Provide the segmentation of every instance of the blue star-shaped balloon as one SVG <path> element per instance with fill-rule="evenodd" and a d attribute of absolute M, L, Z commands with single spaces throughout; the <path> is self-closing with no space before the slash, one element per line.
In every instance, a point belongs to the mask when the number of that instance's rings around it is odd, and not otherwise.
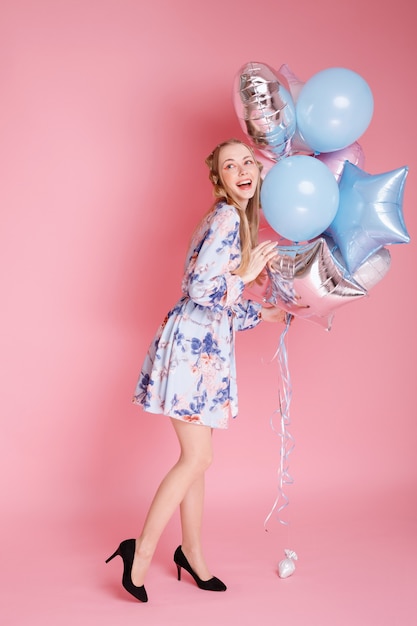
<path fill-rule="evenodd" d="M 346 160 L 339 184 L 339 205 L 335 218 L 326 231 L 332 236 L 341 253 L 348 271 L 353 274 L 366 259 L 383 246 L 396 243 L 408 243 L 410 239 L 404 221 L 402 206 L 405 182 L 408 171 L 406 166 L 389 172 L 375 175 L 369 174 Z"/>

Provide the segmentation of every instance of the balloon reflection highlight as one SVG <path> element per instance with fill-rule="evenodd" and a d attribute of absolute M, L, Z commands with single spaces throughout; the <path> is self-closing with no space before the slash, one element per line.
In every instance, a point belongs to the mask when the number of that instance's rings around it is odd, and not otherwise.
<path fill-rule="evenodd" d="M 243 130 L 257 148 L 267 156 L 276 160 L 287 154 L 290 148 L 290 141 L 296 129 L 296 119 L 295 106 L 290 92 L 284 85 L 272 68 L 265 64 L 256 62 L 249 62 L 242 67 L 237 74 L 234 81 L 233 98 L 236 113 Z"/>
<path fill-rule="evenodd" d="M 268 269 L 269 282 L 265 295 L 265 301 L 281 308 L 295 316 L 310 320 L 323 326 L 326 330 L 330 330 L 335 310 L 341 306 L 367 295 L 367 290 L 352 279 L 346 276 L 345 268 L 337 262 L 324 237 L 305 245 L 283 246 L 277 246 L 277 254 L 269 264 Z"/>
<path fill-rule="evenodd" d="M 399 243 L 408 243 L 410 238 L 405 225 L 402 208 L 404 189 L 408 168 L 404 167 L 385 173 L 374 175 L 369 174 L 350 163 L 346 161 L 339 185 L 340 196 L 339 205 L 335 218 L 327 230 L 339 248 L 348 271 L 353 274 L 365 260 L 380 248 L 390 244 Z"/>
<path fill-rule="evenodd" d="M 301 136 L 310 147 L 317 153 L 330 152 L 344 148 L 358 140 L 367 128 L 372 118 L 374 105 L 372 92 L 364 79 L 357 73 L 345 68 L 334 67 L 323 70 L 312 76 L 303 86 L 298 97 L 296 107 L 297 127 Z"/>
<path fill-rule="evenodd" d="M 310 240 L 322 234 L 331 223 L 336 215 L 339 202 L 339 188 L 334 176 L 328 167 L 313 157 L 304 155 L 294 155 L 281 160 L 273 166 L 265 176 L 261 190 L 261 201 L 265 218 L 271 227 L 281 236 L 295 242 L 300 242 Z"/>

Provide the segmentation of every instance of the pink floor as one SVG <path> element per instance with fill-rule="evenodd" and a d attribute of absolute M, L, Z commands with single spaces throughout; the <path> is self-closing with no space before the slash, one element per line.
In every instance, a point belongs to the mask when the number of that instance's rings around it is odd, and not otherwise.
<path fill-rule="evenodd" d="M 417 623 L 417 521 L 410 512 L 395 513 L 391 507 L 377 507 L 373 513 L 350 515 L 339 509 L 331 515 L 319 511 L 329 511 L 329 504 L 315 509 L 317 516 L 307 521 L 299 505 L 288 530 L 272 519 L 265 533 L 261 508 L 253 503 L 230 515 L 224 510 L 210 513 L 206 526 L 206 548 L 215 573 L 229 585 L 225 594 L 200 591 L 187 574 L 178 583 L 172 557 L 179 536 L 176 519 L 171 522 L 160 543 L 147 582 L 149 601 L 146 605 L 138 603 L 121 588 L 122 561 L 118 557 L 106 566 L 104 560 L 114 550 L 126 529 L 135 527 L 133 512 L 123 513 L 113 519 L 106 517 L 53 524 L 50 520 L 22 520 L 21 527 L 15 527 L 2 549 L 1 570 L 1 626 L 131 625 L 230 625 L 280 624 L 290 626 L 413 626 Z M 295 573 L 285 580 L 278 577 L 277 566 L 285 547 L 295 549 L 299 556 Z"/>

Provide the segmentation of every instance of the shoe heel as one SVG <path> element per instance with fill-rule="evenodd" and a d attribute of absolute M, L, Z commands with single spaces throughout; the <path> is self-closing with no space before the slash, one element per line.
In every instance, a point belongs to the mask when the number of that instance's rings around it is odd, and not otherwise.
<path fill-rule="evenodd" d="M 116 551 L 104 562 L 108 563 L 109 562 L 118 555 L 120 554 L 120 547 L 118 547 Z"/>
<path fill-rule="evenodd" d="M 115 556 L 120 555 L 123 561 L 123 567 L 122 584 L 126 591 L 133 595 L 138 600 L 142 602 L 148 602 L 148 597 L 144 585 L 138 586 L 134 585 L 131 576 L 132 567 L 135 553 L 135 539 L 129 539 L 121 542 L 119 546 L 116 550 L 106 561 L 106 563 L 112 560 Z"/>
<path fill-rule="evenodd" d="M 181 568 L 185 569 L 194 579 L 198 587 L 201 589 L 212 591 L 225 591 L 227 588 L 225 584 L 220 580 L 214 576 L 208 580 L 201 580 L 198 576 L 193 570 L 185 556 L 182 551 L 182 547 L 179 545 L 174 554 L 174 561 L 177 566 L 178 580 L 182 579 L 181 578 Z"/>

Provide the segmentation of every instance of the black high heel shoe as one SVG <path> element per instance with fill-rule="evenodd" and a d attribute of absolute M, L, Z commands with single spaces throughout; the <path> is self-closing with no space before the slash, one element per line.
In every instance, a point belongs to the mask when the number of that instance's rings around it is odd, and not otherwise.
<path fill-rule="evenodd" d="M 182 550 L 182 546 L 178 546 L 174 554 L 174 562 L 177 564 L 178 580 L 181 580 L 181 568 L 184 568 L 194 579 L 196 583 L 199 588 L 204 590 L 219 591 L 225 591 L 227 588 L 225 584 L 222 581 L 215 577 L 213 577 L 206 581 L 200 579 L 191 567 Z"/>
<path fill-rule="evenodd" d="M 135 539 L 129 539 L 121 542 L 117 550 L 106 560 L 106 564 L 113 559 L 117 555 L 121 556 L 124 566 L 122 580 L 123 587 L 132 595 L 141 602 L 147 602 L 148 600 L 147 593 L 144 585 L 138 587 L 133 584 L 131 577 L 131 573 L 136 544 Z"/>

